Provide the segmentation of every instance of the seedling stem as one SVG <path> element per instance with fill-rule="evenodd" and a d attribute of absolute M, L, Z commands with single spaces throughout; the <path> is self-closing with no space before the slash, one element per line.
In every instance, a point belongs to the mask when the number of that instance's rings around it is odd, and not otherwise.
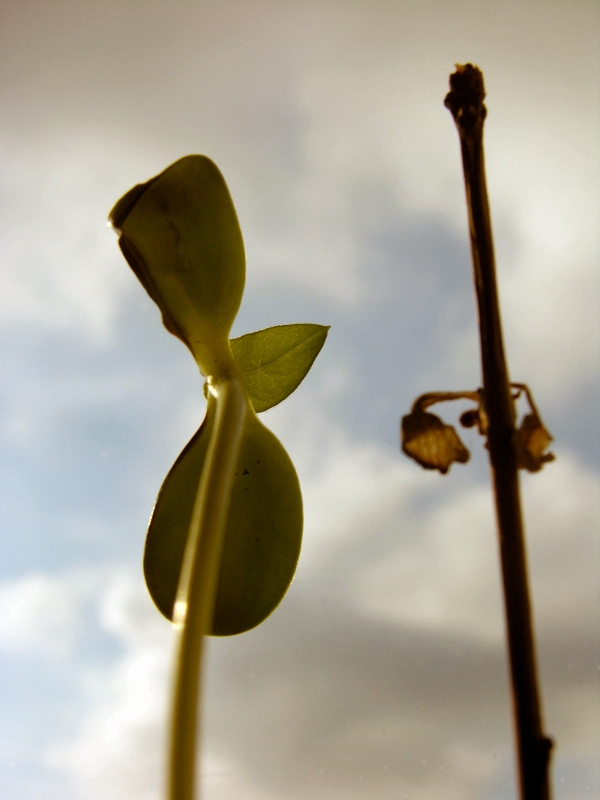
<path fill-rule="evenodd" d="M 216 397 L 217 404 L 215 424 L 196 496 L 177 594 L 173 620 L 175 624 L 177 640 L 177 653 L 170 737 L 168 788 L 168 800 L 192 800 L 200 797 L 200 792 L 195 793 L 195 767 L 198 750 L 199 726 L 197 721 L 200 695 L 202 690 L 201 677 L 205 638 L 211 629 L 222 548 L 232 486 L 242 435 L 247 407 L 245 391 L 240 378 L 229 378 L 211 385 L 210 390 Z"/>

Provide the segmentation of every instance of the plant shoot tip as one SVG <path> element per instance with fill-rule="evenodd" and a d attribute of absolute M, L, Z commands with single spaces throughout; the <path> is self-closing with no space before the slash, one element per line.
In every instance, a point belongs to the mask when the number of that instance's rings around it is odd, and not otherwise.
<path fill-rule="evenodd" d="M 472 130 L 480 126 L 484 121 L 487 111 L 483 102 L 485 95 L 483 75 L 480 69 L 470 63 L 462 65 L 457 64 L 455 72 L 451 74 L 449 79 L 450 91 L 446 96 L 444 104 L 451 112 L 453 116 L 461 134 Z"/>

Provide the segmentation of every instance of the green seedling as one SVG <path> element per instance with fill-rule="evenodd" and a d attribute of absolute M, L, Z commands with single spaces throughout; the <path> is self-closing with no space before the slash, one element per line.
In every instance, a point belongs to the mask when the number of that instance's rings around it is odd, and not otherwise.
<path fill-rule="evenodd" d="M 209 634 L 222 636 L 245 632 L 262 622 L 278 605 L 292 580 L 300 552 L 303 520 L 301 491 L 294 466 L 279 440 L 259 421 L 257 415 L 284 400 L 303 380 L 326 339 L 328 327 L 312 324 L 280 325 L 230 340 L 228 336 L 242 299 L 245 280 L 245 256 L 241 232 L 231 197 L 221 173 L 210 159 L 196 155 L 182 158 L 153 179 L 130 190 L 112 209 L 109 220 L 120 235 L 119 244 L 127 261 L 160 310 L 165 327 L 188 347 L 206 381 L 207 412 L 203 423 L 173 465 L 160 490 L 148 530 L 144 556 L 144 572 L 148 589 L 159 610 L 175 624 L 178 639 L 171 727 L 167 797 L 171 800 L 192 800 L 195 792 L 195 766 L 198 737 L 198 712 L 204 637 Z"/>

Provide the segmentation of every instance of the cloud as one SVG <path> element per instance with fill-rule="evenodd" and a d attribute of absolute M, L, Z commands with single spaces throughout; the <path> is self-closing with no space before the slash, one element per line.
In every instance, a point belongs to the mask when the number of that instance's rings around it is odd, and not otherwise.
<path fill-rule="evenodd" d="M 47 766 L 68 776 L 68 782 L 86 798 L 142 800 L 159 797 L 164 759 L 164 732 L 166 721 L 166 702 L 170 685 L 171 630 L 150 602 L 144 587 L 122 570 L 111 576 L 99 598 L 97 623 L 101 630 L 117 639 L 123 648 L 122 654 L 108 669 L 88 668 L 82 675 L 90 706 L 78 735 L 71 741 L 51 744 L 43 760 Z"/>
<path fill-rule="evenodd" d="M 150 143 L 132 141 L 109 125 L 70 127 L 62 122 L 47 125 L 41 142 L 38 131 L 13 132 L 8 124 L 1 134 L 5 158 L 0 165 L 0 195 L 3 211 L 0 221 L 0 329 L 4 337 L 18 331 L 30 338 L 40 331 L 53 335 L 65 335 L 88 345 L 105 347 L 114 343 L 123 312 L 132 294 L 143 291 L 120 253 L 115 232 L 108 226 L 108 214 L 118 197 L 134 184 L 150 177 L 166 167 L 164 152 Z"/>
<path fill-rule="evenodd" d="M 597 162 L 597 118 L 587 110 L 595 92 L 588 63 L 593 56 L 593 37 L 584 6 L 578 6 L 581 36 L 577 44 L 563 34 L 565 7 L 558 2 L 547 15 L 520 12 L 520 26 L 506 24 L 512 13 L 460 5 L 450 14 L 437 4 L 418 12 L 403 4 L 306 7 L 264 5 L 257 16 L 251 2 L 235 8 L 239 27 L 230 27 L 229 5 L 181 6 L 176 16 L 155 5 L 140 30 L 135 2 L 117 9 L 109 3 L 90 28 L 88 15 L 70 3 L 54 3 L 46 14 L 9 14 L 8 52 L 29 41 L 33 30 L 44 28 L 43 41 L 26 71 L 18 58 L 12 59 L 11 86 L 26 87 L 26 98 L 39 97 L 36 134 L 31 133 L 31 105 L 8 95 L 5 145 L 9 154 L 1 180 L 7 196 L 2 253 L 3 312 L 7 322 L 19 320 L 59 327 L 72 324 L 96 337 L 107 337 L 123 293 L 134 284 L 103 221 L 111 205 L 132 183 L 147 179 L 185 151 L 204 150 L 217 159 L 229 181 L 245 232 L 252 284 L 302 287 L 333 303 L 353 307 L 370 288 L 372 265 L 361 258 L 363 245 L 355 217 L 369 212 L 352 204 L 357 185 L 373 179 L 389 186 L 398 203 L 397 226 L 406 213 L 442 218 L 466 240 L 466 221 L 456 133 L 442 103 L 448 71 L 461 52 L 484 55 L 490 95 L 488 169 L 503 272 L 516 273 L 507 287 L 506 309 L 516 342 L 528 339 L 531 365 L 540 364 L 540 375 L 551 375 L 545 354 L 579 346 L 579 360 L 558 358 L 551 385 L 560 386 L 563 368 L 577 374 L 590 368 L 597 344 L 592 299 L 599 292 L 592 273 L 599 245 L 591 224 L 598 201 L 591 165 Z M 518 58 L 525 40 L 538 69 L 526 70 Z M 247 44 L 248 28 L 261 41 L 259 50 Z M 514 237 L 526 257 L 515 264 Z M 225 32 L 216 56 L 213 31 Z M 187 68 L 173 70 L 173 51 Z M 556 263 L 549 276 L 547 255 L 553 253 Z M 498 35 L 488 36 L 491 19 Z M 161 102 L 168 113 L 156 113 Z M 132 26 L 137 36 L 125 38 Z"/>
<path fill-rule="evenodd" d="M 0 584 L 0 649 L 12 654 L 34 654 L 64 661 L 72 653 L 77 634 L 78 621 L 75 606 L 78 593 L 78 582 L 57 580 L 43 574 L 30 574 L 23 577 Z"/>
<path fill-rule="evenodd" d="M 212 644 L 209 729 L 215 737 L 212 747 L 242 762 L 238 768 L 276 795 L 287 797 L 364 797 L 365 792 L 424 798 L 510 796 L 512 747 L 501 593 L 495 528 L 489 486 L 464 486 L 446 492 L 443 485 L 455 476 L 411 482 L 407 473 L 419 469 L 383 452 L 365 454 L 364 446 L 323 434 L 313 422 L 310 438 L 321 454 L 320 471 L 311 474 L 306 442 L 307 430 L 295 409 L 286 433 L 282 414 L 276 421 L 280 437 L 294 448 L 294 431 L 302 430 L 304 455 L 294 454 L 301 471 L 308 470 L 302 482 L 307 512 L 307 543 L 295 582 L 279 610 L 255 632 Z M 543 692 L 548 728 L 558 741 L 554 771 L 565 797 L 585 797 L 587 790 L 573 778 L 573 769 L 592 780 L 596 713 L 597 541 L 599 478 L 562 452 L 558 461 L 523 482 Z"/>
<path fill-rule="evenodd" d="M 249 265 L 244 320 L 289 312 L 335 324 L 323 355 L 299 393 L 265 418 L 289 450 L 301 475 L 306 511 L 305 541 L 298 573 L 286 601 L 262 627 L 235 639 L 211 642 L 204 777 L 209 799 L 364 800 L 365 796 L 503 800 L 514 795 L 512 742 L 495 529 L 484 457 L 474 453 L 474 473 L 454 469 L 446 478 L 422 472 L 398 454 L 397 421 L 415 392 L 478 382 L 478 355 L 458 140 L 442 100 L 454 61 L 479 60 L 488 84 L 487 161 L 507 343 L 513 377 L 529 380 L 545 415 L 576 420 L 587 444 L 592 413 L 581 394 L 597 377 L 597 54 L 597 16 L 588 4 L 457 3 L 450 10 L 439 3 L 219 3 L 105 3 L 91 9 L 68 1 L 7 9 L 2 46 L 7 88 L 2 96 L 4 161 L 1 170 L 0 313 L 7 371 L 3 385 L 8 569 L 28 569 L 0 586 L 0 650 L 28 687 L 40 685 L 30 666 L 52 664 L 73 682 L 61 703 L 61 733 L 51 718 L 35 764 L 74 796 L 104 800 L 155 800 L 160 795 L 170 663 L 170 631 L 149 601 L 137 569 L 111 561 L 138 546 L 159 480 L 198 421 L 199 381 L 187 379 L 153 309 L 155 328 L 144 325 L 141 289 L 120 255 L 105 215 L 120 194 L 188 151 L 214 156 L 230 185 L 244 231 Z M 522 482 L 548 729 L 557 737 L 556 786 L 559 800 L 582 800 L 593 792 L 598 713 L 596 636 L 598 475 L 564 447 L 555 425 L 559 460 Z"/>
<path fill-rule="evenodd" d="M 306 511 L 306 546 L 296 580 L 280 608 L 259 628 L 241 636 L 210 641 L 203 779 L 207 797 L 217 800 L 241 793 L 256 800 L 345 797 L 361 800 L 368 792 L 429 800 L 441 794 L 451 798 L 510 797 L 512 741 L 494 526 L 488 487 L 464 484 L 445 489 L 457 476 L 431 476 L 394 454 L 350 440 L 330 426 L 327 436 L 312 409 L 306 407 L 307 428 L 291 406 L 268 420 L 292 451 L 302 477 Z M 49 604 L 63 597 L 62 636 L 72 643 L 64 656 L 72 660 L 80 645 L 82 598 L 92 599 L 93 612 L 86 623 L 119 645 L 107 662 L 89 658 L 79 668 L 74 690 L 86 706 L 71 736 L 47 746 L 42 765 L 63 778 L 74 795 L 99 800 L 154 800 L 160 796 L 171 657 L 171 630 L 152 605 L 139 578 L 121 566 L 75 579 L 74 575 L 29 578 L 0 590 L 1 605 L 10 607 L 12 598 L 37 597 L 31 611 L 19 601 L 30 653 L 46 648 L 53 629 L 46 630 Z M 598 477 L 565 453 L 526 482 L 524 488 L 547 725 L 559 742 L 555 772 L 572 788 L 561 796 L 574 800 L 586 797 L 572 774 L 593 774 L 595 700 L 594 611 Z M 22 649 L 24 639 L 11 639 L 21 622 L 5 622 L 4 645 Z"/>
<path fill-rule="evenodd" d="M 47 691 L 52 691 L 52 680 L 70 682 L 70 691 L 63 704 L 62 713 L 67 719 L 76 712 L 82 718 L 79 730 L 61 723 L 59 737 L 71 736 L 61 742 L 36 730 L 32 741 L 27 741 L 30 778 L 45 791 L 57 791 L 68 797 L 145 799 L 159 797 L 163 771 L 166 704 L 170 683 L 171 653 L 171 628 L 155 609 L 138 575 L 134 578 L 127 568 L 120 566 L 87 571 L 77 570 L 59 575 L 30 575 L 0 585 L 0 650 L 22 665 L 24 680 L 39 680 L 31 669 L 33 663 L 39 667 L 45 659 L 61 668 L 54 678 L 47 676 Z M 113 645 L 103 652 L 98 643 L 101 638 Z"/>
<path fill-rule="evenodd" d="M 328 597 L 335 595 L 378 618 L 501 641 L 503 630 L 496 527 L 492 493 L 485 471 L 470 476 L 471 466 L 455 465 L 448 476 L 424 471 L 399 453 L 350 438 L 323 413 L 318 393 L 311 398 L 291 398 L 264 418 L 285 444 L 299 472 L 305 500 L 305 535 L 297 580 L 329 587 Z M 598 586 L 594 568 L 600 555 L 595 534 L 600 506 L 600 477 L 570 453 L 559 446 L 556 459 L 537 474 L 521 473 L 524 515 L 539 626 L 550 629 L 572 629 L 589 615 Z M 484 459 L 481 439 L 473 435 L 469 443 L 478 462 Z"/>
<path fill-rule="evenodd" d="M 410 501 L 394 509 L 394 516 L 404 519 L 402 535 L 392 538 L 396 528 L 392 517 L 387 523 L 388 535 L 382 531 L 378 547 L 384 551 L 361 569 L 356 588 L 365 606 L 377 617 L 399 620 L 422 627 L 480 636 L 495 642 L 502 641 L 504 632 L 495 520 L 490 486 L 462 488 L 436 507 L 418 516 L 410 513 Z M 586 470 L 566 453 L 561 453 L 558 461 L 544 468 L 543 473 L 524 480 L 524 508 L 537 626 L 542 631 L 571 631 L 583 624 L 589 634 L 597 587 L 596 567 L 600 554 L 595 534 L 600 495 L 600 478 Z"/>

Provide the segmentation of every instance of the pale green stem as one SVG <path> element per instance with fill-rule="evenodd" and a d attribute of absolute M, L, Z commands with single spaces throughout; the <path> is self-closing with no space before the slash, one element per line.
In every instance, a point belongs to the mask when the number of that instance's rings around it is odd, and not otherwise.
<path fill-rule="evenodd" d="M 230 378 L 211 385 L 210 390 L 217 398 L 216 417 L 195 501 L 173 616 L 177 639 L 177 655 L 170 736 L 168 800 L 193 800 L 195 785 L 195 767 L 198 748 L 202 665 L 205 636 L 211 631 L 221 554 L 234 474 L 240 447 L 248 400 L 239 378 Z"/>

